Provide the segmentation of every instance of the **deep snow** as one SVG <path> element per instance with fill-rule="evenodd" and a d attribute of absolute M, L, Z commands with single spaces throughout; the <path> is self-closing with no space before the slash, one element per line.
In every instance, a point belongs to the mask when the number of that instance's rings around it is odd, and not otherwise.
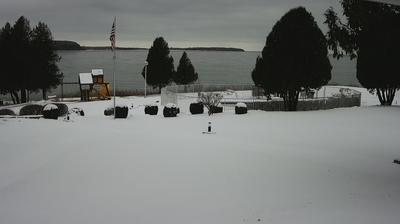
<path fill-rule="evenodd" d="M 158 102 L 159 97 L 138 98 L 132 97 L 117 100 L 134 108 L 127 120 L 114 120 L 103 115 L 103 110 L 113 102 L 105 101 L 69 104 L 70 108 L 77 106 L 84 109 L 86 117 L 73 116 L 71 122 L 48 120 L 0 119 L 0 223 L 11 224 L 69 224 L 152 223 L 156 224 L 197 223 L 201 224 L 242 223 L 363 223 L 399 223 L 400 199 L 400 166 L 391 162 L 396 158 L 400 158 L 400 107 L 378 107 L 376 98 L 363 90 L 363 107 L 303 112 L 274 112 L 252 111 L 245 115 L 235 115 L 233 110 L 225 110 L 223 114 L 207 115 L 190 115 L 184 112 L 176 118 L 163 118 L 161 113 L 157 116 L 144 115 L 144 105 Z M 202 135 L 211 120 L 216 135 Z"/>

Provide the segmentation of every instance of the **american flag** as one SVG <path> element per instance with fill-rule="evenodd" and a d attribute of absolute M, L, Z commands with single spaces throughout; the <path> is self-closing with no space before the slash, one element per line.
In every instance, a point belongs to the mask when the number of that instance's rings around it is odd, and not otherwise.
<path fill-rule="evenodd" d="M 115 32 L 116 34 L 116 17 L 114 17 L 113 25 L 112 26 L 110 38 L 111 44 L 111 49 L 114 51 L 116 43 Z"/>

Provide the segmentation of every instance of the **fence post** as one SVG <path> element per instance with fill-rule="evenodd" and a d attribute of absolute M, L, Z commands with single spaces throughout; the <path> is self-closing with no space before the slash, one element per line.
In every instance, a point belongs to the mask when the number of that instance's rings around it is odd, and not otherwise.
<path fill-rule="evenodd" d="M 64 95 L 63 94 L 63 86 L 64 82 L 62 77 L 61 82 L 61 102 L 63 102 Z"/>
<path fill-rule="evenodd" d="M 255 100 L 254 96 L 252 96 L 253 104 L 253 110 L 255 110 Z M 253 94 L 252 93 L 252 95 L 253 95 Z"/>

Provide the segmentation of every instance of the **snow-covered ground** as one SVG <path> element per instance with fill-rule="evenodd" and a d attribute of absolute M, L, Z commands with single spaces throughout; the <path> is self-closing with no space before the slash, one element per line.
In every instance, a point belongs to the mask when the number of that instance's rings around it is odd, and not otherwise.
<path fill-rule="evenodd" d="M 264 223 L 307 223 L 398 224 L 400 219 L 400 165 L 393 164 L 393 159 L 400 158 L 400 106 L 379 107 L 375 96 L 371 96 L 364 89 L 357 89 L 362 91 L 363 107 L 303 112 L 274 112 L 252 111 L 245 115 L 234 115 L 233 110 L 211 116 L 204 115 L 190 115 L 184 112 L 176 118 L 163 118 L 161 109 L 158 116 L 144 115 L 143 105 L 160 101 L 158 96 L 145 98 L 131 97 L 117 100 L 134 107 L 127 120 L 114 120 L 103 115 L 103 111 L 112 101 L 105 101 L 69 104 L 70 108 L 75 106 L 83 108 L 86 116 L 82 118 L 74 116 L 71 122 L 48 120 L 0 119 L 0 224 L 112 224 L 125 223 L 170 224 L 183 223 L 205 224 Z M 204 135 L 209 121 L 212 121 L 214 135 Z"/>

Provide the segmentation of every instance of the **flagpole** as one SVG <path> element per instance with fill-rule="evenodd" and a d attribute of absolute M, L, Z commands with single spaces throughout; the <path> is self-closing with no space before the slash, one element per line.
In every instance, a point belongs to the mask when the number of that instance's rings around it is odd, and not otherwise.
<path fill-rule="evenodd" d="M 115 73 L 116 55 L 116 49 L 114 49 L 113 62 L 113 87 L 114 85 L 113 91 L 113 95 L 114 95 L 113 99 L 114 115 L 114 120 L 116 116 L 116 93 L 115 95 L 116 89 Z"/>
<path fill-rule="evenodd" d="M 116 117 L 116 83 L 115 76 L 116 58 L 116 17 L 114 17 L 113 25 L 112 27 L 110 39 L 111 43 L 111 48 L 113 52 L 113 100 L 114 116 L 114 120 Z"/>

